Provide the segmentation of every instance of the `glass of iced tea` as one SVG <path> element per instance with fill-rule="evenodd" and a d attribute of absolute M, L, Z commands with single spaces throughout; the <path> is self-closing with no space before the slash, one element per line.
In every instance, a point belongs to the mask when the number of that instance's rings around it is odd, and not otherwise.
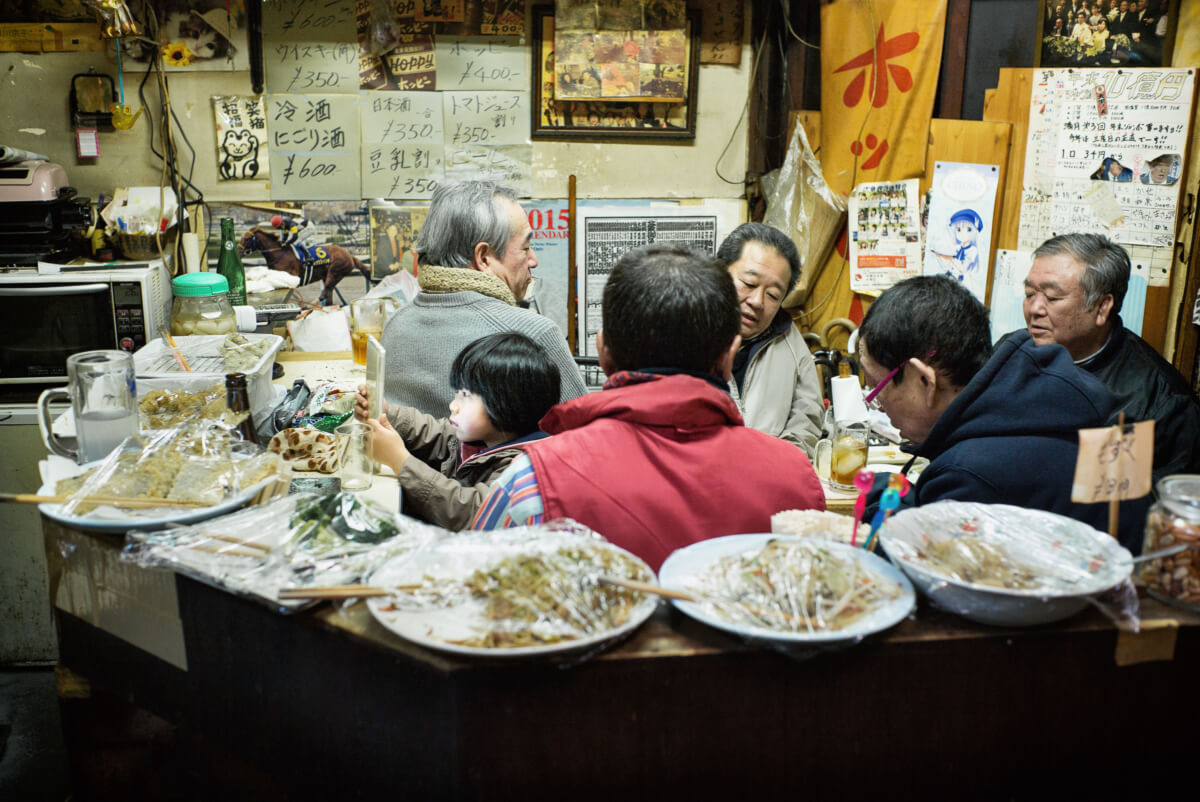
<path fill-rule="evenodd" d="M 351 302 L 351 336 L 353 359 L 356 364 L 366 365 L 367 339 L 372 336 L 380 341 L 383 326 L 387 319 L 398 307 L 398 302 L 393 298 L 361 298 Z"/>
<path fill-rule="evenodd" d="M 831 486 L 839 490 L 855 492 L 854 479 L 858 471 L 866 467 L 868 455 L 868 436 L 869 428 L 867 422 L 841 422 L 835 425 L 829 476 Z"/>

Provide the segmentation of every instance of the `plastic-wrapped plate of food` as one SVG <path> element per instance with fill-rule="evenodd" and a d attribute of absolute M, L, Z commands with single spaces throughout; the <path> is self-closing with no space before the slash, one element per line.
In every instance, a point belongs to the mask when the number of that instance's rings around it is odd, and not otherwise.
<path fill-rule="evenodd" d="M 749 639 L 802 644 L 830 644 L 855 641 L 895 625 L 912 611 L 916 596 L 907 578 L 897 569 L 869 551 L 836 542 L 770 534 L 742 534 L 701 541 L 674 552 L 660 568 L 660 581 L 665 587 L 688 591 L 697 601 L 672 601 L 682 612 L 706 624 Z"/>
<path fill-rule="evenodd" d="M 1088 597 L 1110 589 L 1128 578 L 1132 569 L 1132 555 L 1113 538 L 1081 522 L 1052 513 L 1006 505 L 991 505 L 971 502 L 945 501 L 901 511 L 889 519 L 880 532 L 880 543 L 888 555 L 936 605 L 976 622 L 1002 626 L 1026 626 L 1052 622 L 1072 616 L 1088 605 Z"/>
<path fill-rule="evenodd" d="M 463 655 L 503 658 L 543 655 L 594 648 L 631 632 L 653 613 L 658 599 L 599 582 L 602 575 L 653 583 L 654 574 L 644 561 L 581 526 L 552 524 L 521 529 L 455 535 L 383 564 L 371 577 L 371 585 L 397 589 L 394 596 L 367 599 L 370 611 L 381 624 L 402 638 L 431 649 Z"/>

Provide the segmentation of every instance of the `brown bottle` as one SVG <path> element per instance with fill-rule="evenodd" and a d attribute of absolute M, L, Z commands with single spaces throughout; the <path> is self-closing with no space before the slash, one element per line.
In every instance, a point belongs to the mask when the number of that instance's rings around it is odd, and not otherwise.
<path fill-rule="evenodd" d="M 257 443 L 257 437 L 250 411 L 249 396 L 246 377 L 243 372 L 226 374 L 226 403 L 230 413 L 245 413 L 245 417 L 234 429 L 234 435 L 247 442 Z"/>

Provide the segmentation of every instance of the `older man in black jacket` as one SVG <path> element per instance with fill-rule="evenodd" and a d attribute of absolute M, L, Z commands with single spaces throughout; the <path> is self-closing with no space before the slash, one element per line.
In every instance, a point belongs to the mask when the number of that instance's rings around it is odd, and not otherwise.
<path fill-rule="evenodd" d="M 1200 473 L 1200 402 L 1181 374 L 1140 337 L 1124 327 L 1119 315 L 1132 268 L 1125 249 L 1105 237 L 1093 234 L 1066 234 L 1048 240 L 1035 251 L 1033 266 L 1025 280 L 1024 313 L 1029 333 L 1039 345 L 1054 343 L 1065 346 L 1077 366 L 1096 376 L 1118 399 L 1118 411 L 1124 411 L 1127 421 L 1155 420 L 1154 481 L 1172 473 Z"/>

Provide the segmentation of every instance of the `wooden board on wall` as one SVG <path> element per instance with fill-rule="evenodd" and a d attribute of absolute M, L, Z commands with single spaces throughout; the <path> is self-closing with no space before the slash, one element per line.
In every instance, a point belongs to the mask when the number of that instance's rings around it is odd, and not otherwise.
<path fill-rule="evenodd" d="M 1001 221 L 997 228 L 996 246 L 1000 248 L 1015 249 L 1018 243 L 1019 217 L 1024 165 L 1028 131 L 1028 115 L 1032 83 L 1032 69 L 1001 69 L 996 89 L 985 92 L 983 120 L 990 122 L 1003 122 L 1011 125 L 1008 163 L 1011 167 L 1004 182 L 1000 184 L 1002 196 Z"/>
<path fill-rule="evenodd" d="M 997 184 L 998 194 L 1005 188 L 1010 147 L 1011 124 L 1004 122 L 985 122 L 951 119 L 931 119 L 924 175 L 920 180 L 920 191 L 922 195 L 930 188 L 935 162 L 953 162 L 997 165 L 999 169 Z M 1003 203 L 998 203 L 993 211 L 993 227 L 998 233 L 1005 221 Z M 994 266 L 998 237 L 992 237 L 988 264 Z M 985 297 L 990 301 L 993 270 L 989 270 Z"/>

